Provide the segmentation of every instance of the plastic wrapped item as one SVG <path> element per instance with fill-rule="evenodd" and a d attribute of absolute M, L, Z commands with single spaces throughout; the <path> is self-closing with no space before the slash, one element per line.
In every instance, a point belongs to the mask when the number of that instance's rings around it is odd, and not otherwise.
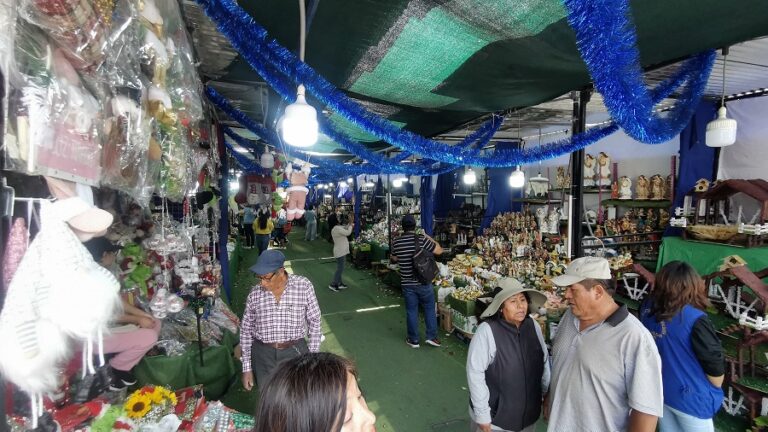
<path fill-rule="evenodd" d="M 239 321 L 237 317 L 223 301 L 216 301 L 209 314 L 208 320 L 219 327 L 227 330 L 234 334 L 237 334 L 239 329 Z"/>
<path fill-rule="evenodd" d="M 99 180 L 101 151 L 99 139 L 99 131 L 101 127 L 99 102 L 86 88 L 77 72 L 72 66 L 62 50 L 54 48 L 42 32 L 23 21 L 19 21 L 17 27 L 18 32 L 15 56 L 19 79 L 12 94 L 9 110 L 14 117 L 12 139 L 7 140 L 6 149 L 11 168 L 29 173 L 64 178 L 95 185 Z"/>
<path fill-rule="evenodd" d="M 163 340 L 159 340 L 155 345 L 164 352 L 166 356 L 178 356 L 182 355 L 186 352 L 187 348 L 187 344 L 177 340 L 173 339 L 167 339 Z"/>
<path fill-rule="evenodd" d="M 85 73 L 92 73 L 100 66 L 104 59 L 108 28 L 114 7 L 114 0 L 21 0 L 19 7 L 19 12 L 24 18 L 42 28 L 56 43 L 71 62 L 74 68 Z"/>

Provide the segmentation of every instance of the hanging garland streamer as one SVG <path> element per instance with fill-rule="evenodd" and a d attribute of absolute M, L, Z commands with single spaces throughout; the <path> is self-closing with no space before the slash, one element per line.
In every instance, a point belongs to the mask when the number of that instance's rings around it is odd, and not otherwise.
<path fill-rule="evenodd" d="M 619 123 L 629 136 L 641 142 L 653 144 L 668 141 L 678 134 L 688 123 L 703 93 L 715 59 L 715 51 L 709 51 L 698 55 L 686 61 L 682 68 L 700 71 L 691 75 L 686 85 L 680 93 L 681 97 L 664 118 L 653 112 L 656 102 L 644 85 L 636 35 L 631 18 L 629 0 L 563 0 L 568 12 L 568 22 L 576 34 L 577 45 L 598 90 L 603 96 L 606 107 L 615 121 Z"/>
<path fill-rule="evenodd" d="M 364 130 L 407 151 L 432 159 L 453 164 L 471 164 L 484 165 L 484 158 L 468 157 L 451 150 L 449 146 L 417 135 L 405 130 L 401 130 L 384 119 L 368 112 L 355 101 L 350 99 L 322 77 L 315 73 L 312 68 L 300 61 L 289 51 L 272 40 L 268 40 L 268 34 L 249 15 L 230 0 L 198 0 L 204 7 L 207 13 L 218 25 L 223 34 L 227 35 L 235 47 L 262 76 L 271 84 L 280 87 L 287 93 L 285 79 L 274 73 L 278 70 L 298 83 L 302 83 L 321 101 Z M 694 85 L 702 81 L 702 76 L 706 77 L 706 60 L 702 66 L 698 62 L 690 61 L 678 72 L 677 77 L 687 76 L 688 86 L 694 90 L 686 93 L 689 97 L 684 97 L 678 106 L 694 106 L 703 91 L 703 87 Z M 682 127 L 678 124 L 688 122 L 684 114 L 686 110 L 680 110 L 669 120 L 675 124 L 668 129 L 675 130 Z M 511 160 L 501 162 L 494 156 L 495 162 L 491 166 L 511 166 Z M 665 135 L 646 140 L 650 142 L 659 142 Z M 282 95 L 291 101 L 294 96 L 290 93 Z M 670 82 L 683 82 L 673 78 Z M 699 79 L 690 79 L 696 75 Z M 691 70 L 698 73 L 690 74 Z M 703 67 L 705 73 L 700 73 Z M 248 41 L 247 45 L 241 41 Z"/>
<path fill-rule="evenodd" d="M 302 83 L 323 103 L 363 130 L 406 151 L 431 159 L 431 154 L 440 155 L 439 161 L 459 165 L 465 165 L 466 141 L 454 146 L 463 150 L 459 153 L 454 149 L 444 153 L 439 150 L 452 148 L 438 141 L 428 139 L 406 130 L 401 129 L 388 121 L 368 111 L 357 102 L 345 95 L 306 64 L 298 60 L 290 51 L 273 41 L 267 41 L 269 35 L 249 15 L 233 2 L 226 0 L 198 0 L 209 17 L 217 23 L 217 27 L 248 62 L 285 100 L 294 101 L 296 95 L 287 88 L 286 80 L 275 72 L 279 71 L 297 83 Z M 469 157 L 474 151 L 469 151 Z"/>

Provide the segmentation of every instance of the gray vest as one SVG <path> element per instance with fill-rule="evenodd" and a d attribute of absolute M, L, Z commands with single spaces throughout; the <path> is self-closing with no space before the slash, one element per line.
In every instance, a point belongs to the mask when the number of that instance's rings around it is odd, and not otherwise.
<path fill-rule="evenodd" d="M 493 424 L 507 430 L 520 431 L 535 423 L 540 416 L 542 403 L 541 381 L 544 369 L 542 347 L 534 327 L 538 325 L 531 317 L 526 317 L 519 329 L 500 318 L 493 319 L 488 321 L 492 331 L 496 347 L 496 356 L 485 372 L 485 380 L 490 392 L 489 402 Z"/>

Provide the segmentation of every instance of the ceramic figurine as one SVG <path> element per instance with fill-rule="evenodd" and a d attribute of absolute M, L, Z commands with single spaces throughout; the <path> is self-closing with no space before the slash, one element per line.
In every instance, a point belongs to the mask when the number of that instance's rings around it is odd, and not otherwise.
<path fill-rule="evenodd" d="M 604 152 L 600 152 L 597 159 L 597 170 L 598 186 L 602 187 L 611 185 L 611 160 L 609 156 Z"/>
<path fill-rule="evenodd" d="M 635 198 L 639 200 L 645 200 L 649 199 L 649 181 L 644 175 L 640 175 L 637 179 L 635 189 Z"/>
<path fill-rule="evenodd" d="M 559 209 L 552 209 L 549 214 L 547 218 L 548 224 L 548 232 L 551 234 L 559 234 L 559 228 L 560 214 L 561 210 Z"/>
<path fill-rule="evenodd" d="M 536 211 L 536 216 L 538 227 L 540 232 L 548 232 L 547 217 L 547 211 L 545 207 L 539 207 Z"/>
<path fill-rule="evenodd" d="M 583 186 L 590 187 L 595 186 L 595 165 L 596 159 L 590 154 L 586 154 L 584 159 L 583 172 Z"/>
<path fill-rule="evenodd" d="M 659 227 L 664 228 L 666 227 L 669 222 L 670 216 L 669 212 L 665 209 L 660 209 L 659 212 Z"/>
<path fill-rule="evenodd" d="M 619 197 L 619 190 L 618 183 L 615 181 L 614 181 L 611 186 L 611 199 L 618 199 Z"/>
<path fill-rule="evenodd" d="M 650 199 L 655 200 L 663 200 L 665 197 L 665 191 L 664 180 L 661 175 L 657 174 L 651 177 L 650 184 Z"/>
<path fill-rule="evenodd" d="M 599 238 L 605 236 L 605 233 L 603 229 L 602 225 L 597 225 L 594 232 L 594 236 Z"/>
<path fill-rule="evenodd" d="M 619 199 L 624 200 L 628 200 L 632 199 L 632 189 L 631 191 L 632 183 L 628 176 L 622 176 L 619 180 Z"/>
<path fill-rule="evenodd" d="M 570 188 L 571 178 L 570 180 L 570 175 L 566 173 L 566 167 L 557 167 L 556 182 L 556 187 L 559 189 L 565 189 Z"/>

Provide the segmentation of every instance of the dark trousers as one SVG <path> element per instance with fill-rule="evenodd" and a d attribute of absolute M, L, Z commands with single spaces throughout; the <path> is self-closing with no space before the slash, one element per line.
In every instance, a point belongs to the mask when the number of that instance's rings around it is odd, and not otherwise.
<path fill-rule="evenodd" d="M 338 287 L 342 282 L 342 275 L 345 266 L 346 256 L 336 258 L 337 262 L 337 268 L 332 281 L 331 285 Z"/>
<path fill-rule="evenodd" d="M 292 346 L 281 350 L 265 345 L 258 340 L 254 340 L 251 351 L 252 370 L 256 379 L 256 383 L 260 389 L 264 386 L 271 373 L 275 370 L 279 363 L 297 357 L 302 354 L 309 352 L 307 344 L 305 340 L 301 340 Z"/>
<path fill-rule="evenodd" d="M 245 242 L 246 246 L 249 247 L 253 247 L 254 245 L 254 232 L 253 225 L 251 224 L 245 224 L 244 226 Z"/>

